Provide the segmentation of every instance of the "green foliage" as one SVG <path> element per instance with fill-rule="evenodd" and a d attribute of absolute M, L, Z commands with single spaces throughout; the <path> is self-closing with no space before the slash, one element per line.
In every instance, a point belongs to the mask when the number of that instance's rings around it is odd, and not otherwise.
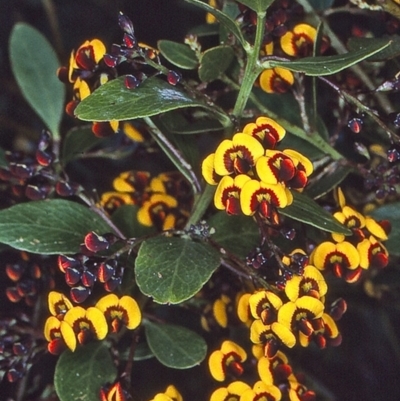
<path fill-rule="evenodd" d="M 219 265 L 220 259 L 219 254 L 209 245 L 205 243 L 195 242 L 189 239 L 184 238 L 166 237 L 157 237 L 144 241 L 140 248 L 136 259 L 135 266 L 136 281 L 140 289 L 145 295 L 153 297 L 155 302 L 175 304 L 183 302 L 196 294 Z"/>
<path fill-rule="evenodd" d="M 22 203 L 0 211 L 0 241 L 17 249 L 42 254 L 70 254 L 78 252 L 80 245 L 83 241 L 84 236 L 91 231 L 95 231 L 101 234 L 112 231 L 110 227 L 93 211 L 75 202 L 58 199 L 53 200 L 33 201 L 26 203 Z"/>
<path fill-rule="evenodd" d="M 209 49 L 203 53 L 201 58 L 199 70 L 199 77 L 203 82 L 207 82 L 215 80 L 220 77 L 230 65 L 234 57 L 234 53 L 232 47 L 222 45 Z"/>
<path fill-rule="evenodd" d="M 198 60 L 195 52 L 187 45 L 172 41 L 168 40 L 160 40 L 157 44 L 160 52 L 167 60 L 176 66 L 180 68 L 189 70 L 194 69 L 198 66 Z"/>
<path fill-rule="evenodd" d="M 280 213 L 295 220 L 311 225 L 324 231 L 340 233 L 346 235 L 351 235 L 351 230 L 341 224 L 328 212 L 323 209 L 315 202 L 307 196 L 297 192 L 293 192 L 294 199 L 292 204 L 281 210 Z"/>
<path fill-rule="evenodd" d="M 78 400 L 85 401 L 98 401 L 101 387 L 114 381 L 117 375 L 117 370 L 113 362 L 108 346 L 104 343 L 92 343 L 79 348 L 76 352 L 66 351 L 61 355 L 57 362 L 54 379 L 55 388 L 60 401 L 74 401 Z"/>
<path fill-rule="evenodd" d="M 257 226 L 253 220 L 245 216 L 229 216 L 224 212 L 218 212 L 211 217 L 207 222 L 209 225 L 215 229 L 215 234 L 213 234 L 212 239 L 226 250 L 242 258 L 244 258 L 249 252 L 259 244 L 260 237 Z"/>
<path fill-rule="evenodd" d="M 386 42 L 370 43 L 366 46 L 345 54 L 327 56 L 305 57 L 300 60 L 288 61 L 282 61 L 272 60 L 264 63 L 265 68 L 278 67 L 286 68 L 292 71 L 301 72 L 310 76 L 325 76 L 334 74 L 354 65 L 367 58 L 387 48 L 392 43 L 388 39 Z"/>
<path fill-rule="evenodd" d="M 59 127 L 63 113 L 63 107 L 65 99 L 65 86 L 58 79 L 55 72 L 59 66 L 59 63 L 55 52 L 50 44 L 42 34 L 28 24 L 23 23 L 19 23 L 14 26 L 10 39 L 9 48 L 11 64 L 13 72 L 22 93 L 29 104 L 39 116 L 54 136 L 59 136 Z"/>
<path fill-rule="evenodd" d="M 268 7 L 272 4 L 273 0 L 242 0 L 238 1 L 242 4 L 243 4 L 255 11 L 258 12 L 262 13 L 266 11 Z"/>
<path fill-rule="evenodd" d="M 145 326 L 146 338 L 149 346 L 154 355 L 163 365 L 176 369 L 187 369 L 197 365 L 204 360 L 207 350 L 207 346 L 205 340 L 198 334 L 184 327 L 170 324 L 162 324 L 146 321 Z"/>
<path fill-rule="evenodd" d="M 367 61 L 384 61 L 392 59 L 400 55 L 400 35 L 391 35 L 391 36 L 383 38 L 351 37 L 348 43 L 349 50 L 351 51 L 369 47 L 371 44 L 384 45 L 390 39 L 390 44 L 382 50 L 369 57 Z"/>
<path fill-rule="evenodd" d="M 137 88 L 133 90 L 127 89 L 124 84 L 124 77 L 121 77 L 108 82 L 100 87 L 90 96 L 82 101 L 75 110 L 75 114 L 79 119 L 87 121 L 97 121 L 126 120 L 147 117 L 155 115 L 172 110 L 190 107 L 207 107 L 204 103 L 194 99 L 188 94 L 184 92 L 180 89 L 172 86 L 158 78 L 148 78 Z"/>

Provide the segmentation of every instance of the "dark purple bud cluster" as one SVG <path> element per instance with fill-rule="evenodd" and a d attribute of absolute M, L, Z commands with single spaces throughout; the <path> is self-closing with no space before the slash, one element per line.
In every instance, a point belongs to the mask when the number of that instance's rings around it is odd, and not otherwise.
<path fill-rule="evenodd" d="M 58 264 L 59 270 L 65 274 L 65 280 L 68 286 L 71 287 L 70 292 L 71 299 L 76 303 L 81 303 L 85 301 L 92 292 L 96 282 L 103 284 L 103 288 L 108 292 L 112 292 L 121 284 L 124 268 L 117 259 L 96 254 L 106 250 L 119 239 L 112 234 L 99 235 L 93 232 L 89 232 L 85 237 L 80 253 L 71 256 L 63 255 L 59 255 L 58 260 Z"/>
<path fill-rule="evenodd" d="M 400 183 L 400 151 L 397 145 L 391 147 L 387 152 L 387 161 L 382 162 L 373 168 L 369 170 L 364 180 L 364 185 L 367 190 L 375 190 L 375 195 L 377 199 L 383 199 L 387 196 L 392 196 L 397 194 L 398 188 L 397 188 Z"/>
<path fill-rule="evenodd" d="M 298 21 L 304 16 L 304 11 L 301 5 L 291 0 L 277 0 L 268 8 L 266 21 L 265 22 L 265 29 L 264 44 L 270 44 L 275 38 L 279 38 L 285 34 L 288 30 L 288 26 L 292 24 L 293 22 Z M 243 25 L 246 34 L 254 34 L 256 25 L 256 13 L 244 5 L 239 4 L 239 8 L 241 11 L 240 19 Z"/>
<path fill-rule="evenodd" d="M 14 254 L 4 258 L 11 260 L 4 265 L 6 275 L 14 284 L 7 287 L 5 292 L 7 297 L 10 302 L 16 303 L 22 300 L 29 306 L 33 306 L 35 303 L 39 294 L 44 291 L 48 291 L 54 288 L 54 272 L 52 268 L 52 262 L 50 258 L 40 255 L 33 255 L 22 252 L 17 255 Z"/>
<path fill-rule="evenodd" d="M 26 197 L 30 200 L 42 200 L 54 193 L 64 197 L 76 194 L 79 190 L 79 185 L 70 181 L 64 177 L 60 177 L 56 171 L 55 162 L 55 155 L 52 150 L 53 147 L 51 134 L 47 131 L 43 130 L 39 139 L 38 145 L 34 156 L 26 155 L 20 152 L 6 152 L 6 157 L 8 165 L 4 167 L 0 167 L 0 180 L 7 182 L 13 195 L 18 198 Z"/>
<path fill-rule="evenodd" d="M 289 256 L 289 264 L 279 263 L 273 251 L 269 250 L 262 250 L 258 247 L 246 257 L 246 265 L 258 271 L 261 278 L 276 285 L 278 289 L 284 289 L 287 281 L 291 279 L 295 275 L 303 275 L 305 266 L 307 266 L 309 260 L 308 256 L 301 253 L 295 253 Z"/>
<path fill-rule="evenodd" d="M 4 318 L 0 320 L 0 382 L 4 376 L 8 382 L 15 382 L 21 379 L 44 351 L 44 340 L 36 339 L 33 334 L 33 330 L 29 323 L 29 319 L 26 315 L 22 315 L 18 318 Z"/>
<path fill-rule="evenodd" d="M 129 64 L 131 67 L 128 74 L 126 74 L 126 68 L 121 69 L 124 74 L 124 84 L 127 89 L 136 89 L 148 76 L 146 69 L 149 65 L 148 60 L 155 60 L 159 64 L 158 54 L 157 50 L 145 46 L 139 43 L 136 38 L 132 22 L 127 16 L 120 12 L 118 20 L 119 26 L 124 32 L 121 44 L 112 44 L 110 52 L 104 55 L 103 60 L 107 67 L 114 69 L 124 63 Z M 167 81 L 174 86 L 180 82 L 181 78 L 180 72 L 170 71 L 167 74 Z"/>

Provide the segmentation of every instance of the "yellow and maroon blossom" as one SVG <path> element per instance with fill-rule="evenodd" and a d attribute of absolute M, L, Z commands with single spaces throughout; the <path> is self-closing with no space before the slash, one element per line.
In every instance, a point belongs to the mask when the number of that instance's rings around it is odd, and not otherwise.
<path fill-rule="evenodd" d="M 174 212 L 178 205 L 177 199 L 167 194 L 155 193 L 150 196 L 149 200 L 145 201 L 142 206 L 138 211 L 137 216 L 139 223 L 145 226 L 154 226 L 159 229 L 166 230 L 171 229 L 175 227 L 176 219 Z"/>
<path fill-rule="evenodd" d="M 258 344 L 263 344 L 264 350 L 264 355 L 268 358 L 273 358 L 277 353 L 279 349 L 282 344 L 288 347 L 288 348 L 292 348 L 296 343 L 296 339 L 294 335 L 290 329 L 282 324 L 274 321 L 271 325 L 267 325 L 263 324 L 261 320 L 255 320 L 252 324 L 250 328 L 250 339 L 253 343 Z"/>
<path fill-rule="evenodd" d="M 253 215 L 257 213 L 262 217 L 273 221 L 278 220 L 276 208 L 283 208 L 291 204 L 293 200 L 293 197 L 290 191 L 281 184 L 268 184 L 253 179 L 247 182 L 246 182 L 242 189 L 240 197 L 240 201 L 242 212 L 246 215 Z"/>
<path fill-rule="evenodd" d="M 113 181 L 113 186 L 116 191 L 122 193 L 130 193 L 136 195 L 142 194 L 148 192 L 148 187 L 150 183 L 150 173 L 146 171 L 138 171 L 134 170 L 132 171 L 127 171 L 123 172 L 117 177 Z M 143 195 L 140 195 L 140 199 L 139 199 L 134 203 L 141 203 Z M 133 199 L 136 199 L 135 195 Z"/>
<path fill-rule="evenodd" d="M 67 311 L 73 307 L 73 306 L 70 300 L 63 294 L 55 291 L 51 291 L 48 296 L 48 305 L 50 313 L 54 316 L 59 320 L 62 320 Z"/>
<path fill-rule="evenodd" d="M 215 157 L 215 153 L 212 153 L 205 158 L 202 163 L 202 174 L 206 182 L 211 185 L 217 185 L 221 178 L 215 171 L 214 162 Z"/>
<path fill-rule="evenodd" d="M 388 234 L 391 228 L 390 226 L 390 222 L 386 221 L 382 222 L 378 222 L 370 216 L 366 216 L 365 219 L 365 224 L 366 228 L 369 232 L 371 234 L 378 239 L 382 241 L 386 241 L 388 238 Z"/>
<path fill-rule="evenodd" d="M 264 153 L 264 148 L 258 140 L 252 136 L 241 133 L 238 133 L 233 136 L 232 141 L 227 139 L 221 142 L 215 152 L 214 163 L 215 172 L 221 176 L 230 175 L 234 173 L 237 174 L 248 174 L 252 175 L 252 169 L 255 165 L 259 157 L 261 157 Z"/>
<path fill-rule="evenodd" d="M 255 122 L 250 123 L 246 124 L 242 132 L 258 139 L 265 149 L 274 149 L 277 143 L 283 139 L 286 134 L 286 130 L 279 124 L 272 119 L 267 117 L 262 116 L 257 118 Z"/>
<path fill-rule="evenodd" d="M 252 389 L 250 389 L 244 392 L 239 401 L 277 401 L 281 400 L 282 394 L 278 387 L 277 387 L 272 384 L 267 384 L 260 380 L 255 383 Z"/>
<path fill-rule="evenodd" d="M 119 381 L 114 384 L 110 386 L 106 386 L 101 388 L 100 393 L 100 401 L 126 401 L 128 398 L 128 394 L 123 388 L 121 382 L 120 383 Z"/>
<path fill-rule="evenodd" d="M 313 171 L 313 166 L 310 160 L 298 152 L 288 149 L 281 151 L 267 149 L 264 156 L 259 158 L 256 165 L 256 170 L 259 177 L 265 183 L 271 184 L 284 183 L 287 187 L 298 190 L 302 190 L 307 183 L 308 177 Z"/>
<path fill-rule="evenodd" d="M 251 295 L 249 299 L 250 312 L 254 319 L 260 319 L 263 324 L 267 325 L 271 324 L 275 321 L 277 317 L 277 313 L 279 309 L 283 303 L 280 297 L 271 291 L 266 290 L 262 290 Z"/>
<path fill-rule="evenodd" d="M 232 215 L 236 215 L 240 214 L 241 210 L 240 203 L 240 194 L 243 187 L 251 178 L 247 175 L 243 174 L 240 174 L 234 177 L 228 176 L 224 176 L 219 183 L 214 196 L 214 203 L 216 208 L 220 210 L 225 210 L 228 214 Z"/>
<path fill-rule="evenodd" d="M 324 297 L 328 288 L 325 279 L 321 273 L 316 267 L 311 265 L 307 265 L 304 269 L 303 276 L 295 275 L 290 279 L 286 282 L 285 289 L 285 293 L 289 300 L 294 302 L 297 299 L 302 296 L 307 295 L 320 299 Z"/>
<path fill-rule="evenodd" d="M 108 294 L 100 299 L 95 306 L 97 308 L 104 314 L 111 330 L 114 333 L 118 332 L 123 325 L 129 329 L 132 330 L 138 327 L 141 321 L 141 312 L 137 303 L 131 296 L 123 296 L 120 298 L 114 294 Z"/>
<path fill-rule="evenodd" d="M 242 363 L 247 359 L 247 355 L 244 349 L 234 342 L 229 340 L 225 340 L 222 344 L 220 349 L 215 351 L 210 355 L 208 363 L 210 372 L 214 379 L 221 382 L 225 380 L 228 373 L 230 373 L 236 376 L 243 374 L 243 368 Z"/>
<path fill-rule="evenodd" d="M 275 384 L 279 386 L 282 382 L 286 381 L 292 374 L 292 369 L 290 365 L 287 357 L 282 351 L 278 351 L 276 355 L 273 358 L 269 358 L 263 355 L 258 359 L 257 366 L 258 375 L 263 382 L 267 384 Z"/>
<path fill-rule="evenodd" d="M 326 241 L 317 246 L 311 254 L 311 263 L 320 270 L 330 270 L 339 278 L 343 277 L 348 282 L 354 282 L 358 280 L 361 274 L 360 261 L 360 255 L 356 247 L 349 242 L 345 241 L 336 244 L 332 242 Z"/>
<path fill-rule="evenodd" d="M 240 401 L 242 394 L 246 391 L 251 388 L 247 383 L 240 381 L 235 381 L 231 383 L 226 387 L 221 387 L 217 389 L 211 394 L 210 401 Z"/>
<path fill-rule="evenodd" d="M 244 323 L 245 325 L 250 326 L 252 322 L 253 321 L 249 303 L 249 299 L 253 295 L 249 293 L 243 293 L 238 300 L 237 305 L 237 315 L 240 321 Z"/>
<path fill-rule="evenodd" d="M 311 323 L 314 329 L 313 333 L 309 336 L 304 335 L 302 332 L 299 332 L 299 341 L 302 346 L 306 347 L 313 341 L 322 349 L 328 345 L 332 345 L 336 346 L 340 345 L 342 338 L 340 334 L 336 324 L 332 317 L 328 313 L 323 313 L 321 318 L 313 320 Z"/>
<path fill-rule="evenodd" d="M 292 374 L 289 379 L 288 384 L 288 388 L 287 390 L 289 398 L 290 401 L 315 401 L 316 399 L 316 395 L 314 391 L 310 390 L 303 384 L 298 381 L 294 374 Z"/>
<path fill-rule="evenodd" d="M 361 230 L 365 227 L 365 217 L 360 213 L 359 213 L 351 207 L 344 205 L 341 211 L 334 213 L 333 217 L 337 219 L 341 223 L 353 231 L 353 233 L 362 238 L 364 236 Z M 341 242 L 345 240 L 344 234 L 332 233 L 332 238 L 337 242 Z"/>
<path fill-rule="evenodd" d="M 324 304 L 319 300 L 310 296 L 303 296 L 295 300 L 294 302 L 290 301 L 284 304 L 278 311 L 278 322 L 290 329 L 294 333 L 301 332 L 307 336 L 309 336 L 313 333 L 314 329 L 312 325 L 312 321 L 321 317 L 324 311 Z"/>
<path fill-rule="evenodd" d="M 86 310 L 79 306 L 75 306 L 66 313 L 60 327 L 62 336 L 68 347 L 72 351 L 74 351 L 78 342 L 82 345 L 92 339 L 101 340 L 105 338 L 108 332 L 108 325 L 104 315 L 97 307 L 90 307 Z"/>
<path fill-rule="evenodd" d="M 228 317 L 227 308 L 230 303 L 231 303 L 231 300 L 227 295 L 223 294 L 218 299 L 214 301 L 212 308 L 213 315 L 215 319 L 219 326 L 223 327 L 221 328 L 226 328 L 228 325 Z"/>
<path fill-rule="evenodd" d="M 287 55 L 292 56 L 298 56 L 302 57 L 306 56 L 311 55 L 317 32 L 315 28 L 305 23 L 297 24 L 291 31 L 289 31 L 280 38 L 280 44 L 282 49 Z"/>
<path fill-rule="evenodd" d="M 267 69 L 263 71 L 260 75 L 259 80 L 259 84 L 262 90 L 268 93 L 276 93 L 280 94 L 285 93 L 291 88 L 294 83 L 294 77 L 293 73 L 289 70 L 281 67 L 274 67 L 276 68 Z"/>
<path fill-rule="evenodd" d="M 97 39 L 90 40 L 92 41 L 87 40 L 78 48 L 76 52 L 71 53 L 68 76 L 70 82 L 74 82 L 76 78 L 74 77 L 79 76 L 83 79 L 90 78 L 91 74 L 97 67 L 100 62 L 103 58 L 106 52 L 106 48 L 104 44 L 101 40 Z"/>
<path fill-rule="evenodd" d="M 149 401 L 183 401 L 183 400 L 182 396 L 174 385 L 169 385 L 164 393 L 159 393 L 151 400 Z"/>
<path fill-rule="evenodd" d="M 388 262 L 388 257 L 389 255 L 387 250 L 372 234 L 369 238 L 365 238 L 364 240 L 357 244 L 357 249 L 359 253 L 360 257 L 360 267 L 364 269 L 371 267 L 383 268 L 387 266 Z"/>
<path fill-rule="evenodd" d="M 45 338 L 48 342 L 47 348 L 50 353 L 54 355 L 59 355 L 64 349 L 68 348 L 74 351 L 76 347 L 76 342 L 75 335 L 71 326 L 67 323 L 58 319 L 58 318 L 54 316 L 50 316 L 45 322 L 44 333 Z"/>
<path fill-rule="evenodd" d="M 132 205 L 136 203 L 131 195 L 132 194 L 110 191 L 102 194 L 100 201 L 100 205 L 109 213 L 111 214 L 122 205 Z"/>

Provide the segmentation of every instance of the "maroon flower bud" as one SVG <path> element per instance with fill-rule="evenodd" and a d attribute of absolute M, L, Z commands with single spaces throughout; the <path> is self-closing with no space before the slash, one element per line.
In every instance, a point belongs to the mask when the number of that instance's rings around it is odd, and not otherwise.
<path fill-rule="evenodd" d="M 131 49 L 137 46 L 137 41 L 134 35 L 126 33 L 125 32 L 123 39 L 123 41 L 126 47 Z"/>
<path fill-rule="evenodd" d="M 94 284 L 96 280 L 96 276 L 91 272 L 87 270 L 82 273 L 81 281 L 82 283 L 85 287 L 93 287 Z"/>
<path fill-rule="evenodd" d="M 21 179 L 25 179 L 29 178 L 33 175 L 34 171 L 33 167 L 22 163 L 18 163 L 12 162 L 9 165 L 10 172 L 16 177 Z"/>
<path fill-rule="evenodd" d="M 61 272 L 65 273 L 67 268 L 76 268 L 80 266 L 81 266 L 81 262 L 77 259 L 67 256 L 63 255 L 59 255 L 58 258 L 58 268 L 59 268 Z"/>
<path fill-rule="evenodd" d="M 182 77 L 180 73 L 176 72 L 177 71 L 170 70 L 167 75 L 167 79 L 169 84 L 174 86 L 178 84 L 180 81 Z"/>
<path fill-rule="evenodd" d="M 137 88 L 140 84 L 140 82 L 135 76 L 131 75 L 126 75 L 124 79 L 124 83 L 126 88 L 129 89 L 133 89 Z"/>
<path fill-rule="evenodd" d="M 97 252 L 106 250 L 109 248 L 110 244 L 109 240 L 104 236 L 101 236 L 92 231 L 87 234 L 84 239 L 84 242 L 87 249 L 92 252 Z"/>
<path fill-rule="evenodd" d="M 109 54 L 105 54 L 103 58 L 104 63 L 109 67 L 112 68 L 116 67 L 116 66 L 118 62 L 118 57 Z"/>
<path fill-rule="evenodd" d="M 342 298 L 339 298 L 331 304 L 329 314 L 335 321 L 340 320 L 343 315 L 346 311 L 347 309 L 347 305 L 346 301 Z"/>
<path fill-rule="evenodd" d="M 78 283 L 81 278 L 81 271 L 75 268 L 66 268 L 65 271 L 65 279 L 66 283 L 70 286 L 72 286 Z"/>
<path fill-rule="evenodd" d="M 91 289 L 83 286 L 77 286 L 79 287 L 75 287 L 71 288 L 70 292 L 70 296 L 72 300 L 76 303 L 81 303 L 85 301 L 91 293 Z"/>
<path fill-rule="evenodd" d="M 121 29 L 126 33 L 132 35 L 134 35 L 134 28 L 131 20 L 121 12 L 120 11 L 118 19 L 118 23 Z"/>
<path fill-rule="evenodd" d="M 36 152 L 36 159 L 38 163 L 42 166 L 46 167 L 50 165 L 54 161 L 55 157 L 54 153 L 52 152 L 48 152 L 38 149 Z"/>
<path fill-rule="evenodd" d="M 104 283 L 104 289 L 108 292 L 113 292 L 117 287 L 117 286 L 121 284 L 121 277 L 111 277 L 108 281 Z"/>
<path fill-rule="evenodd" d="M 104 283 L 108 281 L 113 275 L 115 272 L 115 268 L 109 264 L 105 262 L 102 262 L 99 266 L 97 273 L 97 277 L 100 282 Z"/>
<path fill-rule="evenodd" d="M 45 199 L 48 193 L 48 192 L 37 186 L 29 184 L 25 189 L 25 196 L 30 199 L 33 200 L 41 200 Z"/>

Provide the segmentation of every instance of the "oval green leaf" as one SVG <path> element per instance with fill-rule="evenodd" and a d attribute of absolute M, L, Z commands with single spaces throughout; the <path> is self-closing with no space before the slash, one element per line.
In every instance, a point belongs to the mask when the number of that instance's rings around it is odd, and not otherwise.
<path fill-rule="evenodd" d="M 146 320 L 145 327 L 146 339 L 151 350 L 159 362 L 168 367 L 178 369 L 186 369 L 197 365 L 204 360 L 207 352 L 207 346 L 205 340 L 196 333 L 184 327 L 175 325 L 153 323 Z"/>
<path fill-rule="evenodd" d="M 61 355 L 57 362 L 54 379 L 55 389 L 60 401 L 98 401 L 101 387 L 108 383 L 112 383 L 116 379 L 117 371 L 110 354 L 108 347 L 102 343 L 91 343 L 79 348 L 74 352 L 67 350 Z"/>
<path fill-rule="evenodd" d="M 10 37 L 9 48 L 11 65 L 13 73 L 24 97 L 54 136 L 59 136 L 59 127 L 64 110 L 65 92 L 65 86 L 59 80 L 56 74 L 59 64 L 56 54 L 52 47 L 45 37 L 39 32 L 28 24 L 22 23 L 17 23 L 14 27 Z"/>
<path fill-rule="evenodd" d="M 338 166 L 336 162 L 331 171 L 333 172 L 326 176 L 321 179 L 317 180 L 313 185 L 308 186 L 305 191 L 308 196 L 314 199 L 318 199 L 330 191 L 342 182 L 352 170 L 352 168 L 345 166 Z"/>
<path fill-rule="evenodd" d="M 66 254 L 78 252 L 85 235 L 90 231 L 95 231 L 100 234 L 113 231 L 95 212 L 84 206 L 77 203 L 61 199 L 53 200 L 34 201 L 15 205 L 0 212 L 0 242 L 17 249 L 40 254 Z"/>
<path fill-rule="evenodd" d="M 135 263 L 135 269 L 136 281 L 141 291 L 146 295 L 153 297 L 156 302 L 176 304 L 184 301 L 195 295 L 208 280 L 213 272 L 217 269 L 220 263 L 220 258 L 218 252 L 208 245 L 204 243 L 194 242 L 189 239 L 173 237 L 170 238 L 161 236 L 143 242 L 139 250 Z"/>
<path fill-rule="evenodd" d="M 366 48 L 374 43 L 378 43 L 382 44 L 386 43 L 390 38 L 391 42 L 390 45 L 372 56 L 368 58 L 368 61 L 385 61 L 400 56 L 400 35 L 390 35 L 392 36 L 381 38 L 353 37 L 350 38 L 347 44 L 350 51 L 355 50 L 362 48 Z"/>
<path fill-rule="evenodd" d="M 207 221 L 208 224 L 215 229 L 215 234 L 213 234 L 212 239 L 228 251 L 242 258 L 244 258 L 253 249 L 260 244 L 260 236 L 257 225 L 252 218 L 245 216 L 230 216 L 223 212 L 218 212 Z"/>
<path fill-rule="evenodd" d="M 199 69 L 198 71 L 200 79 L 204 82 L 209 82 L 217 79 L 220 75 L 224 73 L 231 63 L 234 57 L 234 52 L 231 46 L 226 46 L 222 45 L 211 48 L 205 51 L 202 56 Z"/>
<path fill-rule="evenodd" d="M 180 43 L 168 40 L 158 40 L 158 48 L 161 54 L 171 63 L 176 66 L 180 68 L 189 70 L 194 69 L 198 66 L 198 60 L 194 51 L 187 45 Z"/>
<path fill-rule="evenodd" d="M 378 220 L 389 220 L 392 228 L 387 241 L 384 242 L 384 246 L 386 247 L 390 254 L 398 256 L 400 255 L 400 246 L 399 248 L 400 240 L 400 202 L 396 202 L 394 203 L 385 205 L 377 208 L 371 212 L 371 216 Z"/>
<path fill-rule="evenodd" d="M 61 159 L 63 165 L 65 165 L 72 160 L 78 158 L 82 157 L 86 152 L 99 145 L 105 142 L 109 138 L 99 138 L 94 135 L 89 125 L 84 127 L 73 127 L 66 135 L 63 144 Z"/>
<path fill-rule="evenodd" d="M 291 205 L 279 210 L 282 215 L 289 217 L 293 219 L 318 228 L 324 231 L 340 233 L 346 235 L 351 235 L 352 231 L 340 223 L 328 212 L 307 196 L 294 191 L 292 191 L 294 199 Z"/>
<path fill-rule="evenodd" d="M 271 5 L 274 0 L 239 0 L 238 2 L 245 5 L 251 9 L 257 12 L 261 13 L 266 12 L 267 8 Z"/>
<path fill-rule="evenodd" d="M 138 88 L 131 90 L 127 89 L 124 84 L 124 77 L 122 76 L 99 87 L 96 91 L 79 103 L 75 110 L 75 114 L 79 119 L 89 121 L 98 121 L 127 120 L 148 117 L 172 110 L 188 107 L 208 107 L 203 103 L 194 99 L 177 87 L 175 87 L 155 77 L 147 78 Z"/>
<path fill-rule="evenodd" d="M 333 74 L 341 71 L 346 68 L 350 67 L 371 56 L 381 51 L 390 45 L 391 41 L 388 40 L 384 43 L 381 42 L 377 43 L 372 43 L 364 48 L 344 54 L 328 56 L 306 57 L 296 61 L 286 61 L 272 60 L 267 62 L 266 68 L 282 67 L 297 72 L 301 72 L 310 76 L 324 76 Z"/>
<path fill-rule="evenodd" d="M 244 48 L 247 48 L 251 45 L 245 40 L 240 28 L 238 24 L 234 20 L 224 13 L 219 10 L 200 0 L 184 0 L 187 2 L 193 4 L 216 17 L 217 20 L 222 24 L 237 38 Z"/>

